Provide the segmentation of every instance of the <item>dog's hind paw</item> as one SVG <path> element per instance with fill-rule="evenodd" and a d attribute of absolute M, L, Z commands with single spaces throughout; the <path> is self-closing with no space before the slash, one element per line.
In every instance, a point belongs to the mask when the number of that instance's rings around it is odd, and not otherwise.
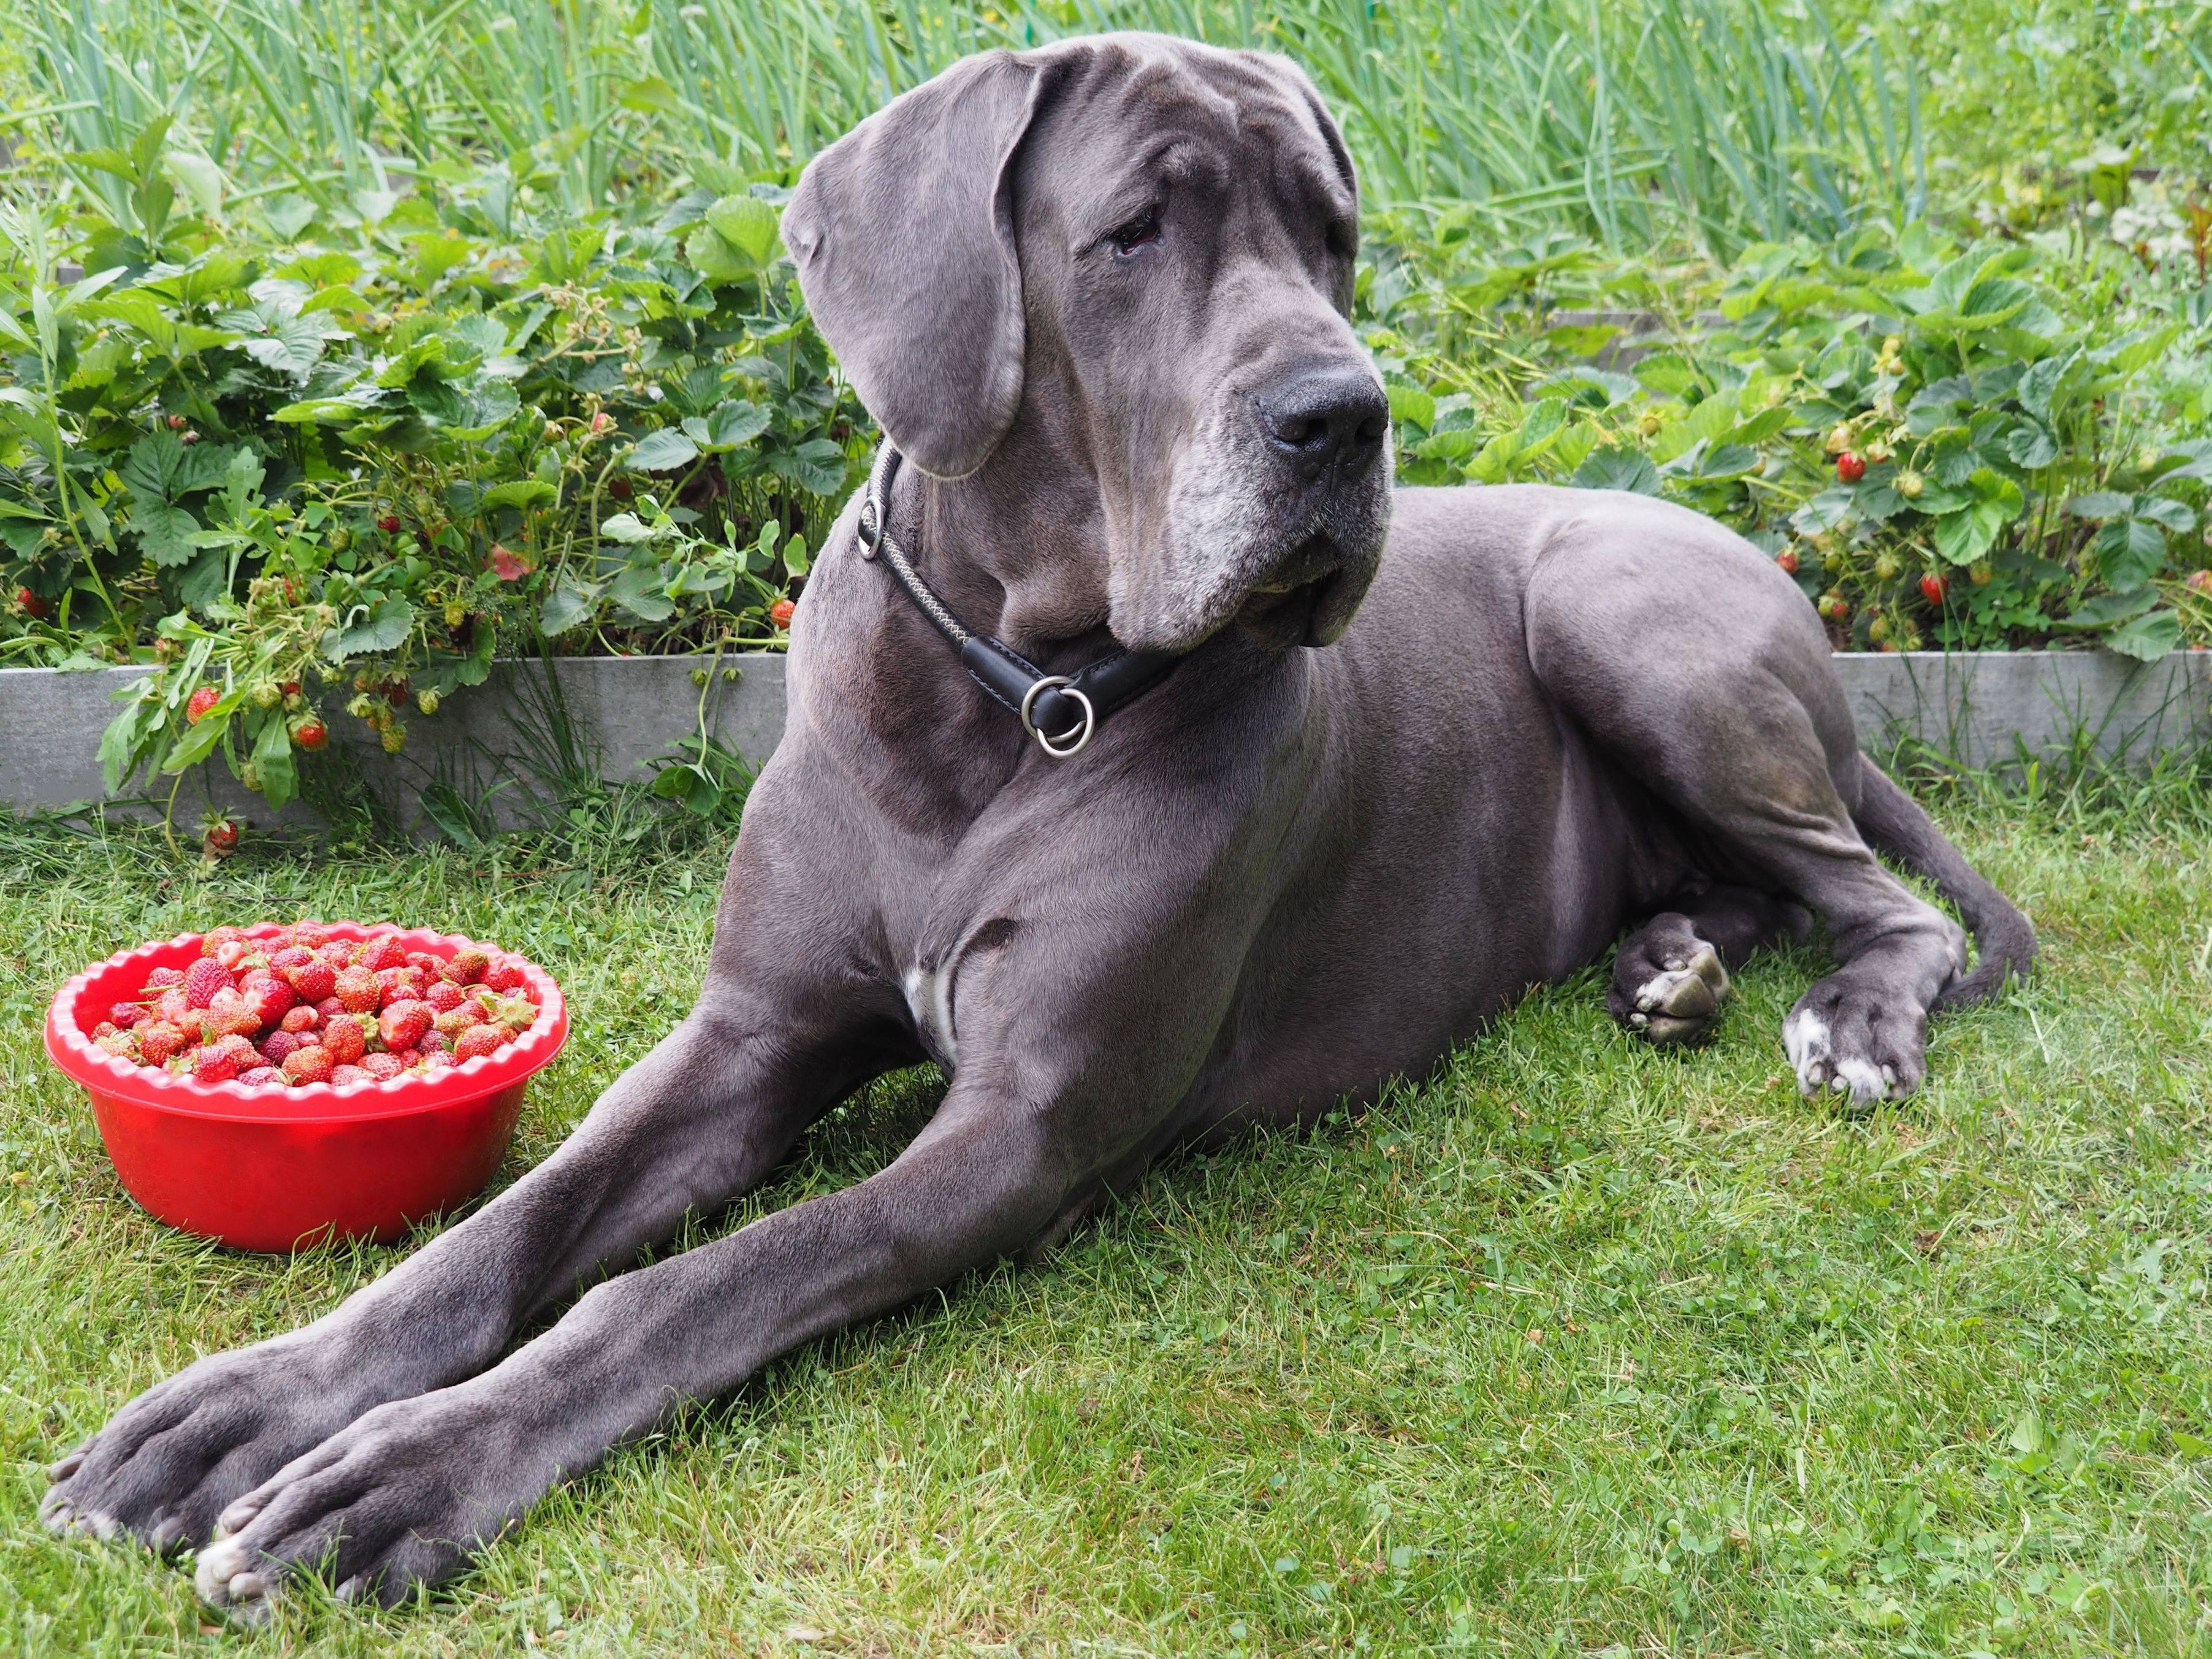
<path fill-rule="evenodd" d="M 1716 948 L 1692 931 L 1686 917 L 1662 915 L 1624 943 L 1617 957 L 1607 1004 L 1616 1019 L 1656 1044 L 1672 1045 L 1698 1042 L 1709 1033 L 1733 989 Z"/>

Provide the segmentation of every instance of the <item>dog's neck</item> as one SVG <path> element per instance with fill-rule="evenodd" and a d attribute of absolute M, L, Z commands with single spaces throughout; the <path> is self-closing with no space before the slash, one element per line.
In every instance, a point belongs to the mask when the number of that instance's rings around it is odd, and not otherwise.
<path fill-rule="evenodd" d="M 952 481 L 932 477 L 910 466 L 901 469 L 889 514 L 893 532 L 921 574 L 967 628 L 996 636 L 1026 653 L 1048 653 L 1051 647 L 1100 633 L 1108 623 L 1105 514 L 1091 458 L 1067 424 L 1027 407 L 1000 447 L 975 472 Z"/>

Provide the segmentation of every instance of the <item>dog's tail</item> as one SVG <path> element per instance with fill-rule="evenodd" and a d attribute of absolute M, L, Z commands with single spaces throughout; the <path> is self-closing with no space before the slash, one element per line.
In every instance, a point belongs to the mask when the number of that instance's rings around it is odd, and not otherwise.
<path fill-rule="evenodd" d="M 1973 1004 L 1996 995 L 2008 978 L 2026 979 L 2038 947 L 2033 927 L 2027 916 L 1971 866 L 1916 802 L 1867 757 L 1861 755 L 1862 798 L 1854 819 L 1869 844 L 1933 884 L 1956 907 L 1979 947 L 1980 960 L 1975 968 L 1945 988 L 1936 1000 L 1937 1008 Z"/>

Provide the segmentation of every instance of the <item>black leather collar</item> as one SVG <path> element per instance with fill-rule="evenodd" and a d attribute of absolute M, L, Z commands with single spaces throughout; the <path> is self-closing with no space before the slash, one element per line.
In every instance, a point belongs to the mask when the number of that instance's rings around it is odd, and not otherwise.
<path fill-rule="evenodd" d="M 887 441 L 881 445 L 860 511 L 858 536 L 863 557 L 886 565 L 908 598 L 957 651 L 969 674 L 997 702 L 1015 714 L 1048 757 L 1067 759 L 1084 749 L 1106 717 L 1163 679 L 1182 659 L 1170 653 L 1119 649 L 1069 676 L 1048 675 L 999 639 L 969 630 L 918 573 L 888 530 L 889 492 L 902 459 Z"/>

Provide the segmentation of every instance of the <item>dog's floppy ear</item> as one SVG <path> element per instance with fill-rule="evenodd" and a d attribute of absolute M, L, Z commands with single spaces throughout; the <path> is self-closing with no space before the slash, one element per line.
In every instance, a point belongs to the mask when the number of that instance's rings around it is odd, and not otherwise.
<path fill-rule="evenodd" d="M 930 474 L 952 478 L 971 471 L 988 457 L 1013 419 L 1022 395 L 1025 335 L 1023 298 L 1010 204 L 1012 159 L 1033 116 L 1048 70 L 1036 60 L 1000 50 L 966 59 L 896 99 L 817 155 L 806 168 L 783 217 L 782 230 L 813 318 L 866 406 L 902 453 Z"/>

